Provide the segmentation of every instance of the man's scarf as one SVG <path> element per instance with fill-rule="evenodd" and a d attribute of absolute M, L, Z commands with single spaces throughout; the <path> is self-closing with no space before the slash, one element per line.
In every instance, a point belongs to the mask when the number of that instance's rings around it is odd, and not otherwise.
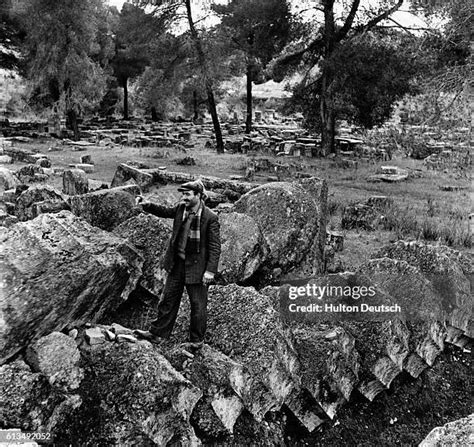
<path fill-rule="evenodd" d="M 189 249 L 191 252 L 198 253 L 200 252 L 200 235 L 201 217 L 203 208 L 203 204 L 201 201 L 198 210 L 192 216 L 188 237 L 186 248 L 186 252 Z M 187 217 L 189 219 L 189 213 Z"/>

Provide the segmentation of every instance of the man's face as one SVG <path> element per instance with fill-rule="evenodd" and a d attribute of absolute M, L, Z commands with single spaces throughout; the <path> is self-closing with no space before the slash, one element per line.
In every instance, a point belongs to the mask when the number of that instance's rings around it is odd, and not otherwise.
<path fill-rule="evenodd" d="M 199 193 L 195 193 L 194 191 L 182 191 L 182 200 L 185 204 L 186 209 L 191 209 L 196 206 L 199 202 L 200 200 Z"/>

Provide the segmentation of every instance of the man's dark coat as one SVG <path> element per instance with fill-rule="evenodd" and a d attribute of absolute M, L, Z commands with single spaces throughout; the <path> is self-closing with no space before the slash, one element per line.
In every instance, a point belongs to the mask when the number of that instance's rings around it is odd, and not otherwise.
<path fill-rule="evenodd" d="M 218 268 L 218 264 L 221 250 L 219 217 L 201 202 L 202 210 L 200 225 L 200 235 L 199 254 L 188 249 L 191 244 L 187 244 L 185 256 L 185 284 L 191 284 L 201 283 L 205 271 L 216 273 Z M 169 242 L 163 263 L 163 267 L 167 272 L 171 271 L 177 256 L 177 242 L 178 235 L 183 219 L 185 208 L 185 204 L 179 204 L 174 207 L 168 207 L 151 203 L 143 204 L 143 210 L 159 217 L 170 218 L 174 218 L 172 236 Z"/>

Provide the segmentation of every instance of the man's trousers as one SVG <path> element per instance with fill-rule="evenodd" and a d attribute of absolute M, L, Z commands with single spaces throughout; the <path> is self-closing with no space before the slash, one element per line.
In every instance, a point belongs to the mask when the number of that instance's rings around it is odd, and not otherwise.
<path fill-rule="evenodd" d="M 152 322 L 149 331 L 158 337 L 169 338 L 172 332 L 178 313 L 183 292 L 185 286 L 189 296 L 191 312 L 189 342 L 198 342 L 203 341 L 206 329 L 207 321 L 207 309 L 208 287 L 202 284 L 185 284 L 185 265 L 184 261 L 178 257 L 173 267 L 167 278 L 159 305 L 157 319 Z"/>

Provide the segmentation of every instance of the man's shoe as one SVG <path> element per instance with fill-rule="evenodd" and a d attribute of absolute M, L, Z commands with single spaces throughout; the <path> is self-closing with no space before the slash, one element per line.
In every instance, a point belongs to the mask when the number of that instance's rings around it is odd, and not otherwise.
<path fill-rule="evenodd" d="M 134 334 L 140 339 L 144 339 L 156 344 L 162 343 L 161 342 L 165 339 L 163 338 L 158 336 L 148 331 L 136 329 L 135 331 L 134 329 Z"/>
<path fill-rule="evenodd" d="M 153 336 L 153 334 L 149 331 L 142 330 L 138 329 L 136 329 L 133 331 L 137 338 L 142 339 L 150 340 Z"/>
<path fill-rule="evenodd" d="M 195 351 L 201 349 L 203 345 L 203 341 L 199 341 L 201 342 L 190 342 L 186 343 L 186 346 L 190 349 Z"/>

